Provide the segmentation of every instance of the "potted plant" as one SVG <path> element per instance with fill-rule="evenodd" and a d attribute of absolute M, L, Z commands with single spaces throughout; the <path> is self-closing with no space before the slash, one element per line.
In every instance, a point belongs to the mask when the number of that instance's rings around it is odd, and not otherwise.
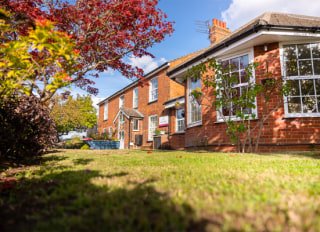
<path fill-rule="evenodd" d="M 179 110 L 183 108 L 179 101 L 175 103 L 175 109 L 178 110 Z"/>

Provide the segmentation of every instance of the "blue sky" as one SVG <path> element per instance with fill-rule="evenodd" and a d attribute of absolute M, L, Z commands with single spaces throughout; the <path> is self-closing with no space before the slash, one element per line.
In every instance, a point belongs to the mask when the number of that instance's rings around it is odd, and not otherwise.
<path fill-rule="evenodd" d="M 140 59 L 129 58 L 130 63 L 144 69 L 146 73 L 157 67 L 167 61 L 172 60 L 211 45 L 207 35 L 196 31 L 199 26 L 195 22 L 210 20 L 211 24 L 213 17 L 225 21 L 229 29 L 234 30 L 241 26 L 252 19 L 267 11 L 283 12 L 317 16 L 319 16 L 320 8 L 320 4 L 319 0 L 230 0 L 160 0 L 158 7 L 168 15 L 168 20 L 175 21 L 175 30 L 172 36 L 167 38 L 160 44 L 156 44 L 149 50 L 156 58 L 144 57 Z M 95 79 L 96 86 L 99 90 L 99 94 L 93 97 L 95 103 L 111 95 L 122 88 L 131 83 L 131 80 L 121 76 L 118 72 L 112 71 L 108 71 L 100 75 L 99 79 Z M 73 93 L 86 93 L 76 88 L 73 88 Z"/>

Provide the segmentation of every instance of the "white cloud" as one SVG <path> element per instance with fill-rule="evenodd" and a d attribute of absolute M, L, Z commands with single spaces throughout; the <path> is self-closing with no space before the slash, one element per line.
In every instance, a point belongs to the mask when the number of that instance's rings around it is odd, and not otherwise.
<path fill-rule="evenodd" d="M 320 8 L 319 0 L 259 0 L 232 0 L 232 2 L 227 10 L 221 12 L 222 20 L 226 22 L 228 27 L 232 30 L 234 30 L 245 24 L 256 17 L 267 11 L 289 13 L 306 15 L 315 16 L 319 16 Z"/>
<path fill-rule="evenodd" d="M 160 60 L 157 60 L 153 59 L 149 56 L 144 56 L 140 58 L 138 57 L 129 57 L 129 63 L 130 65 L 138 67 L 144 70 L 145 73 L 147 73 L 153 70 L 159 66 L 160 65 L 166 62 L 166 59 L 164 58 L 160 58 Z"/>

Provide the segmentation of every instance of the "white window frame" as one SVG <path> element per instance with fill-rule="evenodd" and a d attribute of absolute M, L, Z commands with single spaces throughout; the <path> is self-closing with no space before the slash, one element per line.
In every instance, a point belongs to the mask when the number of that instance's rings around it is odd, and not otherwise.
<path fill-rule="evenodd" d="M 188 122 L 187 126 L 188 128 L 196 126 L 202 125 L 202 109 L 201 105 L 199 105 L 195 99 L 194 100 L 191 94 L 192 91 L 191 86 L 191 78 L 188 78 L 187 80 L 188 84 L 187 97 L 188 95 L 187 99 L 188 105 L 187 103 L 188 108 L 187 112 L 187 122 Z M 192 111 L 191 113 L 192 105 L 192 104 L 196 104 L 197 108 L 198 106 L 200 110 L 200 120 L 196 121 L 191 121 L 192 117 Z M 200 81 L 200 90 L 201 88 L 202 84 L 201 78 Z"/>
<path fill-rule="evenodd" d="M 137 108 L 138 106 L 138 87 L 137 87 L 133 89 L 133 108 Z"/>
<path fill-rule="evenodd" d="M 133 119 L 132 121 L 132 125 L 133 131 L 139 131 L 139 120 L 137 119 Z M 137 128 L 135 128 L 135 122 L 137 122 Z"/>
<path fill-rule="evenodd" d="M 176 110 L 176 133 L 181 133 L 185 132 L 185 117 L 182 119 L 178 119 L 178 111 L 182 111 L 183 110 L 185 111 L 185 109 L 179 109 L 180 110 Z M 184 126 L 184 130 L 179 130 L 179 121 L 183 121 Z"/>
<path fill-rule="evenodd" d="M 157 114 L 153 114 L 155 115 L 151 115 L 149 116 L 148 125 L 148 141 L 152 141 L 153 139 L 153 135 L 155 135 L 155 131 L 158 127 L 158 119 Z M 150 127 L 151 125 L 151 118 L 155 118 L 154 117 L 156 118 L 155 123 L 156 121 L 156 126 L 154 127 Z"/>
<path fill-rule="evenodd" d="M 125 99 L 123 98 L 126 96 L 122 95 L 119 97 L 119 108 L 124 107 L 124 103 Z"/>
<path fill-rule="evenodd" d="M 296 76 L 287 76 L 286 69 L 285 59 L 284 54 L 284 46 L 287 45 L 292 45 L 315 44 L 320 44 L 320 40 L 314 41 L 309 41 L 311 40 L 307 41 L 296 41 L 284 42 L 280 43 L 280 57 L 282 76 L 284 77 L 284 81 L 293 80 L 319 80 L 320 78 L 320 74 L 315 75 L 311 75 L 301 76 L 300 75 Z M 303 112 L 299 113 L 290 113 L 289 110 L 288 101 L 288 97 L 284 96 L 284 107 L 285 117 L 288 118 L 310 117 L 320 117 L 320 111 L 314 113 L 310 112 L 304 113 Z M 317 94 L 316 89 L 313 90 L 315 90 L 314 95 L 303 95 L 301 91 L 301 82 L 299 81 L 300 102 L 301 106 L 301 112 L 303 109 L 303 105 L 302 98 L 305 97 L 312 96 L 316 98 L 315 106 L 317 111 L 317 107 L 318 108 L 320 108 L 318 105 L 317 97 L 320 97 L 320 94 Z M 319 60 L 319 58 L 313 58 L 312 53 L 311 54 L 310 60 L 313 61 L 316 59 Z M 314 74 L 314 65 L 312 61 L 312 70 Z M 298 63 L 298 69 L 298 73 L 300 72 L 299 65 L 300 64 Z M 297 56 L 297 62 L 300 60 Z M 315 88 L 315 84 L 313 87 Z"/>
<path fill-rule="evenodd" d="M 253 49 L 248 50 L 238 53 L 231 56 L 230 56 L 219 58 L 219 63 L 220 61 L 222 62 L 227 60 L 231 60 L 235 58 L 237 58 L 248 55 L 248 64 L 250 64 L 254 62 L 254 53 Z M 256 116 L 254 119 L 258 119 L 257 108 L 257 98 L 255 98 L 255 103 L 256 107 L 253 109 L 251 114 L 255 114 Z M 217 111 L 217 122 L 224 122 L 223 117 L 220 113 L 221 112 Z M 255 71 L 253 68 L 252 72 L 252 76 L 249 82 L 254 83 L 255 81 Z M 235 116 L 231 116 L 230 119 L 234 121 L 236 121 L 241 120 L 241 119 Z M 240 87 L 247 86 L 247 84 L 239 84 L 234 88 Z M 228 119 L 229 119 L 229 116 L 224 116 Z M 220 111 L 222 112 L 222 110 L 220 107 Z M 254 118 L 252 118 L 250 117 L 250 120 Z"/>
<path fill-rule="evenodd" d="M 107 101 L 104 105 L 104 121 L 107 120 L 108 120 L 108 103 Z"/>
<path fill-rule="evenodd" d="M 153 102 L 158 100 L 158 77 L 156 77 L 154 78 L 149 81 L 149 102 Z M 157 83 L 156 88 L 155 86 L 155 82 Z"/>

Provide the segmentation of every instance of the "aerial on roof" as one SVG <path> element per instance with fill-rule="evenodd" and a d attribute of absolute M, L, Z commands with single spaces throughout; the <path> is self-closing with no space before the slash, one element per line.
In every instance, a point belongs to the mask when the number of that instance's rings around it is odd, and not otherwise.
<path fill-rule="evenodd" d="M 181 63 L 177 66 L 169 69 L 168 71 L 168 75 L 171 75 L 188 66 L 198 61 L 219 50 L 229 46 L 229 45 L 261 30 L 269 30 L 271 29 L 276 30 L 297 31 L 320 32 L 320 17 L 308 16 L 292 14 L 271 12 L 267 12 L 252 20 L 246 24 L 234 31 L 217 42 L 206 48 L 200 50 L 193 56 Z"/>

